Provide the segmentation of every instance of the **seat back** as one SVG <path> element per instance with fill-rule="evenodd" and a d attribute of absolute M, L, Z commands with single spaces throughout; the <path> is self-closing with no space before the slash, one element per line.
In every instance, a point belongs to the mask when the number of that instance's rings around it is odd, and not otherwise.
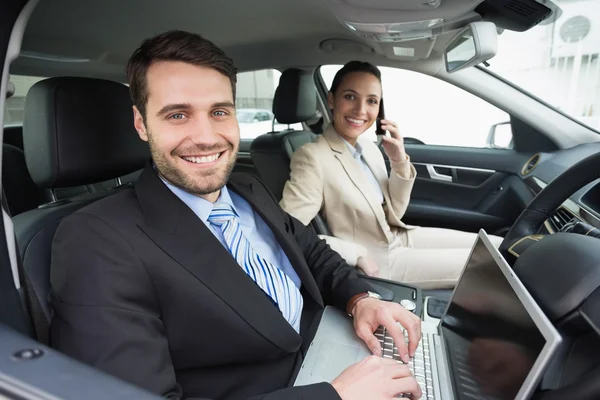
<path fill-rule="evenodd" d="M 290 162 L 292 153 L 304 144 L 315 139 L 316 135 L 310 131 L 302 130 L 287 130 L 280 132 L 270 132 L 262 135 L 253 140 L 250 150 L 252 161 L 262 179 L 278 200 L 282 198 L 283 189 L 290 175 Z M 285 124 L 292 124 L 309 120 L 317 113 L 317 93 L 311 73 L 296 68 L 292 68 L 284 71 L 280 78 L 279 84 L 274 95 L 273 106 L 273 112 L 278 122 Z"/>
<path fill-rule="evenodd" d="M 269 132 L 258 137 L 252 142 L 250 151 L 253 163 L 261 178 L 272 192 L 277 200 L 281 200 L 285 184 L 290 178 L 290 164 L 292 154 L 303 145 L 316 139 L 317 135 L 311 131 L 303 130 L 287 130 L 280 132 Z M 292 68 L 283 72 L 274 96 L 273 111 L 277 120 L 282 123 L 292 124 L 300 122 L 305 122 L 311 119 L 318 113 L 317 106 L 317 93 L 312 76 L 309 72 L 298 69 Z M 317 215 L 311 223 L 312 226 L 318 234 L 330 235 L 330 231 L 321 216 Z"/>
<path fill-rule="evenodd" d="M 27 169 L 25 158 L 24 151 L 17 147 L 4 143 L 2 150 L 2 184 L 9 212 L 13 217 L 26 211 L 31 210 L 46 202 L 51 201 L 51 195 L 49 191 L 39 188 L 32 179 Z"/>
<path fill-rule="evenodd" d="M 131 121 L 131 110 L 132 106 L 127 87 L 119 83 L 92 78 L 52 78 L 36 83 L 30 90 L 26 99 L 23 132 L 25 158 L 30 175 L 37 186 L 47 189 L 64 188 L 93 184 L 125 175 L 142 168 L 150 156 L 147 144 L 139 139 Z M 16 216 L 13 221 L 23 274 L 21 278 L 27 292 L 27 307 L 30 313 L 38 340 L 48 344 L 49 326 L 52 316 L 52 310 L 49 302 L 51 251 L 54 235 L 62 219 L 81 208 L 116 191 L 104 190 L 69 199 L 54 201 Z"/>

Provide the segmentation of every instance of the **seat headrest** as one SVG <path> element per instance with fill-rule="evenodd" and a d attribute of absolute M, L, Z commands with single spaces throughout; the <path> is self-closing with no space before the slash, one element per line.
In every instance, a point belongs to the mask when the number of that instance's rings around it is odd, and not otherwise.
<path fill-rule="evenodd" d="M 317 93 L 312 73 L 295 68 L 291 68 L 284 71 L 280 78 L 273 100 L 273 112 L 278 122 L 284 124 L 292 124 L 306 121 L 314 116 L 317 110 Z"/>
<path fill-rule="evenodd" d="M 32 86 L 26 97 L 23 127 L 23 142 L 27 165 L 30 174 L 37 185 L 44 188 L 68 187 L 94 183 L 122 176 L 142 168 L 150 157 L 149 145 L 140 139 L 133 125 L 132 103 L 127 86 L 117 82 L 90 78 L 61 77 L 43 80 Z"/>

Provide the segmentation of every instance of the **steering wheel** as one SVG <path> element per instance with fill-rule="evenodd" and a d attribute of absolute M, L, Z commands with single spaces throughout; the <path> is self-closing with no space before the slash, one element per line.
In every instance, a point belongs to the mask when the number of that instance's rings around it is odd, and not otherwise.
<path fill-rule="evenodd" d="M 508 251 L 513 245 L 526 236 L 536 234 L 545 222 L 560 205 L 564 203 L 567 199 L 584 186 L 600 177 L 600 151 L 587 157 L 572 166 L 556 178 L 540 192 L 537 195 L 520 215 L 505 237 L 500 247 L 500 250 L 511 265 L 514 265 L 515 259 Z"/>

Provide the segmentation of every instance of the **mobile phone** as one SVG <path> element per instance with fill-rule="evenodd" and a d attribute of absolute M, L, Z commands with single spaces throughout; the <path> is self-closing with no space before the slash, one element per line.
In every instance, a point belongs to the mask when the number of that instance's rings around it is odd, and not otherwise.
<path fill-rule="evenodd" d="M 376 132 L 375 132 L 378 137 L 386 135 L 386 131 L 382 129 L 381 120 L 385 119 L 385 116 L 383 99 L 380 100 L 379 108 L 379 112 L 376 121 Z"/>

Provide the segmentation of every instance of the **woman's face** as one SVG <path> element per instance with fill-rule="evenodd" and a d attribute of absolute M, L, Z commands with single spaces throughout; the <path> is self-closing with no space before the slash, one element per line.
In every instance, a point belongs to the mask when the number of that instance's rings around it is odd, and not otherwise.
<path fill-rule="evenodd" d="M 377 119 L 382 92 L 381 84 L 377 77 L 370 73 L 366 72 L 353 72 L 345 76 L 334 95 L 331 91 L 328 95 L 328 107 L 333 110 L 333 120 L 336 131 L 345 139 L 349 142 L 354 145 L 358 137 L 372 126 Z"/>

